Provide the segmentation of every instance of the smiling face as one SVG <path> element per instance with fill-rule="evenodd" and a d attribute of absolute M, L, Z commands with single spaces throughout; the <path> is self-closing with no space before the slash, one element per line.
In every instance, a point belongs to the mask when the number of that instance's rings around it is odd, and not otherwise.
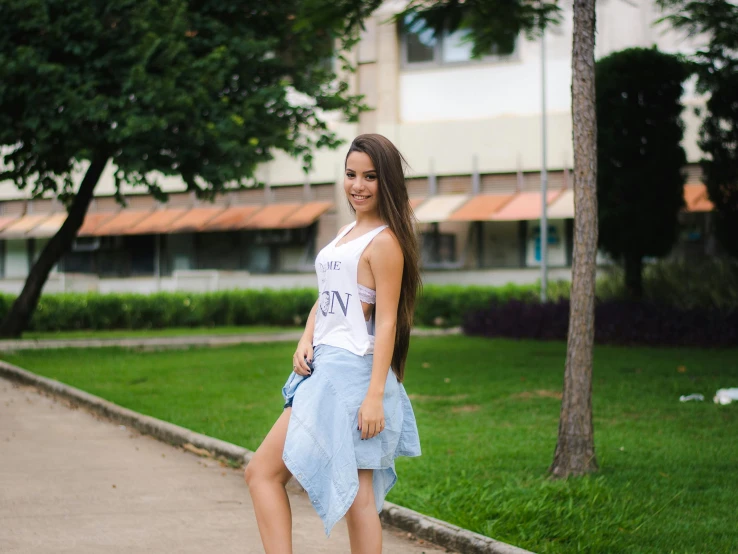
<path fill-rule="evenodd" d="M 344 189 L 351 205 L 356 212 L 361 212 L 364 214 L 370 214 L 378 211 L 378 185 L 377 172 L 371 159 L 366 153 L 354 151 L 350 153 L 347 159 L 344 180 Z"/>

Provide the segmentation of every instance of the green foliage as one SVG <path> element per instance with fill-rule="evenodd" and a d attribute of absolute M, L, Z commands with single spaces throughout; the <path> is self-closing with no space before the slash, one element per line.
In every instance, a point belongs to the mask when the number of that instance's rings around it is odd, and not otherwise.
<path fill-rule="evenodd" d="M 311 289 L 296 289 L 287 291 L 266 290 L 262 291 L 250 290 L 196 294 L 180 293 L 159 293 L 150 295 L 130 294 L 87 294 L 67 293 L 42 296 L 31 323 L 30 331 L 65 331 L 81 329 L 95 330 L 116 329 L 158 329 L 176 327 L 205 327 L 255 325 L 302 325 L 315 301 L 316 293 Z"/>
<path fill-rule="evenodd" d="M 709 196 L 716 209 L 716 233 L 724 249 L 732 255 L 738 258 L 738 4 L 729 0 L 711 0 L 701 1 L 679 0 L 658 0 L 658 4 L 668 13 L 662 20 L 670 23 L 674 28 L 685 31 L 701 45 L 692 57 L 698 78 L 698 92 L 710 93 L 704 110 L 699 110 L 704 119 L 700 131 L 699 146 L 706 155 L 701 164 Z"/>
<path fill-rule="evenodd" d="M 399 479 L 387 500 L 538 553 L 588 553 L 597 554 L 732 553 L 738 551 L 734 519 L 735 489 L 728 485 L 738 479 L 738 441 L 734 440 L 738 421 L 736 406 L 717 406 L 710 400 L 716 389 L 738 381 L 737 349 L 713 351 L 678 348 L 594 347 L 593 403 L 597 458 L 602 470 L 597 476 L 553 481 L 545 474 L 556 442 L 566 343 L 480 339 L 457 337 L 412 338 L 405 383 L 419 426 L 423 456 L 396 460 Z M 294 342 L 154 352 L 117 349 L 23 351 L 2 356 L 10 362 L 47 377 L 60 380 L 128 408 L 255 450 L 282 410 L 280 390 L 290 372 Z M 704 393 L 706 402 L 680 403 L 680 394 Z"/>
<path fill-rule="evenodd" d="M 665 256 L 670 250 L 678 237 L 678 214 L 683 205 L 683 187 L 685 179 L 681 172 L 687 158 L 682 147 L 683 127 L 680 116 L 683 109 L 680 99 L 683 91 L 682 83 L 688 76 L 688 66 L 677 57 L 653 49 L 633 48 L 614 53 L 598 61 L 596 65 L 596 93 L 598 140 L 598 181 L 597 186 L 599 229 L 599 246 L 617 259 L 624 259 L 626 264 L 626 279 L 639 288 L 641 259 L 645 256 Z"/>
<path fill-rule="evenodd" d="M 318 293 L 310 288 L 274 290 L 236 290 L 207 293 L 164 292 L 149 295 L 133 294 L 64 293 L 43 295 L 29 327 L 31 332 L 169 329 L 178 328 L 217 328 L 221 329 L 232 326 L 303 326 Z M 649 263 L 644 272 L 644 299 L 681 308 L 701 307 L 706 308 L 731 309 L 738 307 L 738 263 L 714 260 L 700 264 L 673 262 Z M 465 313 L 488 307 L 492 302 L 505 303 L 512 300 L 534 303 L 540 300 L 540 284 L 520 285 L 511 283 L 500 286 L 426 285 L 417 300 L 414 325 L 424 327 L 451 327 L 460 325 Z M 597 297 L 604 300 L 625 297 L 621 268 L 612 267 L 597 281 Z M 555 281 L 548 284 L 548 296 L 551 301 L 569 298 L 570 282 Z M 0 318 L 6 314 L 14 299 L 12 295 L 0 294 Z"/>
<path fill-rule="evenodd" d="M 317 296 L 317 291 L 311 289 L 265 290 L 236 290 L 207 293 L 164 292 L 149 295 L 135 294 L 62 293 L 42 296 L 28 330 L 38 332 L 86 330 L 139 329 L 161 329 L 179 327 L 212 327 L 258 325 L 304 325 Z M 533 302 L 538 301 L 540 285 L 521 285 L 509 284 L 501 287 L 429 285 L 424 288 L 416 306 L 415 325 L 448 327 L 459 325 L 466 311 L 486 307 L 492 300 L 503 301 L 516 299 Z M 550 283 L 550 296 L 554 299 L 568 296 L 569 283 Z M 0 317 L 4 316 L 12 303 L 14 297 L 0 294 Z"/>
<path fill-rule="evenodd" d="M 492 302 L 505 302 L 511 300 L 519 300 L 527 302 L 537 302 L 540 298 L 540 284 L 530 285 L 521 285 L 510 283 L 500 287 L 481 286 L 443 285 L 425 285 L 419 297 L 415 312 L 415 324 L 422 326 L 439 326 L 443 327 L 460 325 L 465 314 L 470 311 L 487 307 Z M 551 282 L 548 289 L 549 299 L 554 300 L 569 296 L 569 282 Z"/>
<path fill-rule="evenodd" d="M 738 262 L 731 260 L 712 259 L 701 262 L 666 261 L 645 265 L 643 276 L 644 300 L 681 309 L 703 308 L 725 310 L 738 309 Z M 597 280 L 597 297 L 603 299 L 614 299 L 627 297 L 621 268 L 614 266 L 607 269 L 605 274 Z"/>
<path fill-rule="evenodd" d="M 494 50 L 505 52 L 512 52 L 519 35 L 523 31 L 530 39 L 538 34 L 543 27 L 560 22 L 561 7 L 555 2 L 531 2 L 516 0 L 438 0 L 432 1 L 414 0 L 409 3 L 404 12 L 398 15 L 398 20 L 411 25 L 421 21 L 436 33 L 451 32 L 461 29 L 467 32 L 468 40 L 473 43 L 472 54 L 476 57 L 481 57 Z"/>
<path fill-rule="evenodd" d="M 324 61 L 333 55 L 334 31 L 350 32 L 341 9 L 321 14 L 321 27 L 310 22 L 310 2 L 299 0 L 247 4 L 209 0 L 193 3 L 182 0 L 127 0 L 111 3 L 41 0 L 0 0 L 0 145 L 9 146 L 0 180 L 13 180 L 19 188 L 30 187 L 35 194 L 52 191 L 68 199 L 75 193 L 70 173 L 85 160 L 110 158 L 118 168 L 115 180 L 145 186 L 158 197 L 163 195 L 156 181 L 148 177 L 153 170 L 165 175 L 181 175 L 190 190 L 207 197 L 231 184 L 253 185 L 255 165 L 270 160 L 274 148 L 302 158 L 307 165 L 314 147 L 336 147 L 340 141 L 323 120 L 322 110 L 338 110 L 354 118 L 360 109 L 359 97 L 347 94 L 348 84 L 337 80 Z"/>

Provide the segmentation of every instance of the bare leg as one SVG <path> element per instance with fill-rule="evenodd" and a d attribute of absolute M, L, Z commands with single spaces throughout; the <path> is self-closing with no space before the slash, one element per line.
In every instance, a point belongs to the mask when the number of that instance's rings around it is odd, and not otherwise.
<path fill-rule="evenodd" d="M 289 500 L 285 487 L 291 476 L 282 459 L 291 409 L 287 407 L 278 419 L 255 453 L 245 470 L 245 479 L 249 488 L 264 549 L 267 554 L 292 554 L 292 520 Z"/>
<path fill-rule="evenodd" d="M 346 515 L 352 554 L 381 554 L 382 548 L 382 530 L 380 520 L 376 508 L 372 484 L 373 476 L 373 470 L 365 469 L 359 469 L 359 490 L 353 504 L 349 509 Z"/>

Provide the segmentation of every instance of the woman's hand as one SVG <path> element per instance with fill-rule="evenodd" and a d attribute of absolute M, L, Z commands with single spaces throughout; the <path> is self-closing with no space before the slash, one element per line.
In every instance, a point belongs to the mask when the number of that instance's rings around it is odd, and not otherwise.
<path fill-rule="evenodd" d="M 302 338 L 298 343 L 296 351 L 293 356 L 293 371 L 298 374 L 304 376 L 310 375 L 312 372 L 307 362 L 312 363 L 313 351 L 312 341 Z"/>
<path fill-rule="evenodd" d="M 364 400 L 358 412 L 358 428 L 361 432 L 361 440 L 370 439 L 380 433 L 384 428 L 385 423 L 382 397 L 378 396 L 373 396 L 367 395 Z"/>

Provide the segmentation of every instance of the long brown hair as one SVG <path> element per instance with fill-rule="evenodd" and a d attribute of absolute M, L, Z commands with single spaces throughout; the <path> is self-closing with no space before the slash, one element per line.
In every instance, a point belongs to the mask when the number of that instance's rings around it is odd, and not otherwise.
<path fill-rule="evenodd" d="M 399 382 L 403 381 L 413 319 L 416 297 L 422 285 L 419 266 L 419 247 L 414 228 L 415 216 L 409 202 L 404 170 L 407 164 L 401 153 L 387 138 L 378 134 L 364 134 L 355 138 L 350 147 L 346 159 L 353 152 L 364 152 L 372 161 L 377 175 L 378 189 L 378 214 L 380 219 L 386 223 L 398 239 L 404 258 L 400 298 L 398 307 L 395 343 L 391 366 Z"/>

